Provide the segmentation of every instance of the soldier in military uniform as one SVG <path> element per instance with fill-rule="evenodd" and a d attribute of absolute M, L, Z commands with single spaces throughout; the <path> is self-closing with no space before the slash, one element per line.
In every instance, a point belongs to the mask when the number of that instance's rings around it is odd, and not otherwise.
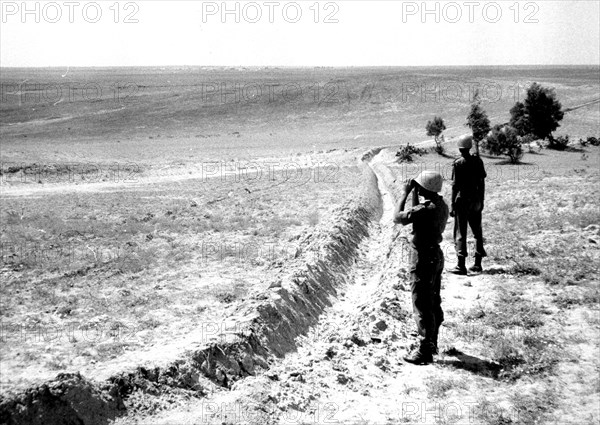
<path fill-rule="evenodd" d="M 459 137 L 457 145 L 462 156 L 453 163 L 452 184 L 452 194 L 450 216 L 454 217 L 454 239 L 458 262 L 457 266 L 449 272 L 463 276 L 467 274 L 465 262 L 468 255 L 467 248 L 467 223 L 471 229 L 476 242 L 474 264 L 468 271 L 477 272 L 482 272 L 482 258 L 487 255 L 484 249 L 482 231 L 482 211 L 484 207 L 485 185 L 486 172 L 482 161 L 479 156 L 469 154 L 472 146 L 472 135 Z"/>
<path fill-rule="evenodd" d="M 414 315 L 420 337 L 419 346 L 414 351 L 404 358 L 408 362 L 415 364 L 427 364 L 433 361 L 433 354 L 437 354 L 437 339 L 440 325 L 443 321 L 443 315 L 440 292 L 444 258 L 439 245 L 447 222 L 449 213 L 447 205 L 439 194 L 442 188 L 443 179 L 440 174 L 432 171 L 424 171 L 415 180 L 411 180 L 405 183 L 403 193 L 394 213 L 394 222 L 406 225 L 412 222 L 411 263 L 410 270 L 413 307 Z M 408 196 L 413 190 L 413 206 L 406 211 L 404 209 Z M 425 199 L 424 204 L 419 204 L 419 195 Z"/>

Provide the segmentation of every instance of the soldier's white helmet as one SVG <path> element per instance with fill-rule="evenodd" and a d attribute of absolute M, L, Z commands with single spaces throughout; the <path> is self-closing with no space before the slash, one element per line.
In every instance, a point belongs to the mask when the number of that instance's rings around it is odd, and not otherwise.
<path fill-rule="evenodd" d="M 471 149 L 473 141 L 473 139 L 471 135 L 464 135 L 459 138 L 457 142 L 457 145 L 459 149 Z"/>
<path fill-rule="evenodd" d="M 443 178 L 439 173 L 432 171 L 422 171 L 419 175 L 414 181 L 418 184 L 425 189 L 436 193 L 441 191 L 443 183 Z"/>

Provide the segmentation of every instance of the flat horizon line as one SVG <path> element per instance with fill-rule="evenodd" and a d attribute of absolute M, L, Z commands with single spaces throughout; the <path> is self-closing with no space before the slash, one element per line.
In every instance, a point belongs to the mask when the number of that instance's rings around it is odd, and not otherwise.
<path fill-rule="evenodd" d="M 113 68 L 221 68 L 219 69 L 228 68 L 266 69 L 273 68 L 370 68 L 465 68 L 469 67 L 474 68 L 512 68 L 535 67 L 596 67 L 600 68 L 600 64 L 530 64 L 508 65 L 504 64 L 480 65 L 474 65 L 469 65 L 338 65 L 334 66 L 324 65 L 104 65 L 82 66 L 60 65 L 36 66 L 4 66 L 0 65 L 0 69 L 45 69 L 52 68 L 63 69 L 67 68 L 76 69 Z"/>

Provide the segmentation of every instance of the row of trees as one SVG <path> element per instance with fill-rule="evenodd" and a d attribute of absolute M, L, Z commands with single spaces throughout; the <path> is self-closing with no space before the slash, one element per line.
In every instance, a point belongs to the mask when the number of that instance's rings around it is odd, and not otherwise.
<path fill-rule="evenodd" d="M 519 161 L 523 155 L 522 145 L 537 140 L 548 140 L 548 148 L 564 148 L 564 138 L 555 139 L 552 134 L 559 126 L 559 122 L 563 119 L 564 113 L 553 89 L 543 87 L 537 83 L 532 83 L 528 90 L 524 102 L 517 102 L 510 110 L 511 117 L 509 123 L 491 126 L 489 118 L 481 106 L 481 100 L 477 91 L 475 93 L 466 124 L 472 131 L 476 153 L 479 154 L 480 144 L 481 148 L 494 155 L 507 155 L 513 163 Z M 428 121 L 426 128 L 427 136 L 433 136 L 436 143 L 436 151 L 441 154 L 444 152 L 443 143 L 444 139 L 442 133 L 446 128 L 444 121 L 441 117 L 436 116 L 432 121 Z"/>

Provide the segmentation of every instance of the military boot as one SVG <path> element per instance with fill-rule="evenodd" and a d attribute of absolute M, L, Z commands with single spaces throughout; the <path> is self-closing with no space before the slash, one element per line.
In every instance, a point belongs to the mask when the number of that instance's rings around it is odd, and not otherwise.
<path fill-rule="evenodd" d="M 481 273 L 482 271 L 481 261 L 482 263 L 482 257 L 476 255 L 474 265 L 469 268 L 469 271 L 477 273 Z"/>
<path fill-rule="evenodd" d="M 432 343 L 423 341 L 420 346 L 404 357 L 404 361 L 417 365 L 425 365 L 433 362 L 433 357 L 432 353 L 434 348 Z"/>
<path fill-rule="evenodd" d="M 458 275 L 467 275 L 467 270 L 465 264 L 465 257 L 458 257 L 458 263 L 456 267 L 447 271 L 451 273 Z"/>
<path fill-rule="evenodd" d="M 419 350 L 415 350 L 408 355 L 404 357 L 404 360 L 409 363 L 417 365 L 426 365 L 433 362 L 433 357 L 431 353 L 423 353 Z"/>

